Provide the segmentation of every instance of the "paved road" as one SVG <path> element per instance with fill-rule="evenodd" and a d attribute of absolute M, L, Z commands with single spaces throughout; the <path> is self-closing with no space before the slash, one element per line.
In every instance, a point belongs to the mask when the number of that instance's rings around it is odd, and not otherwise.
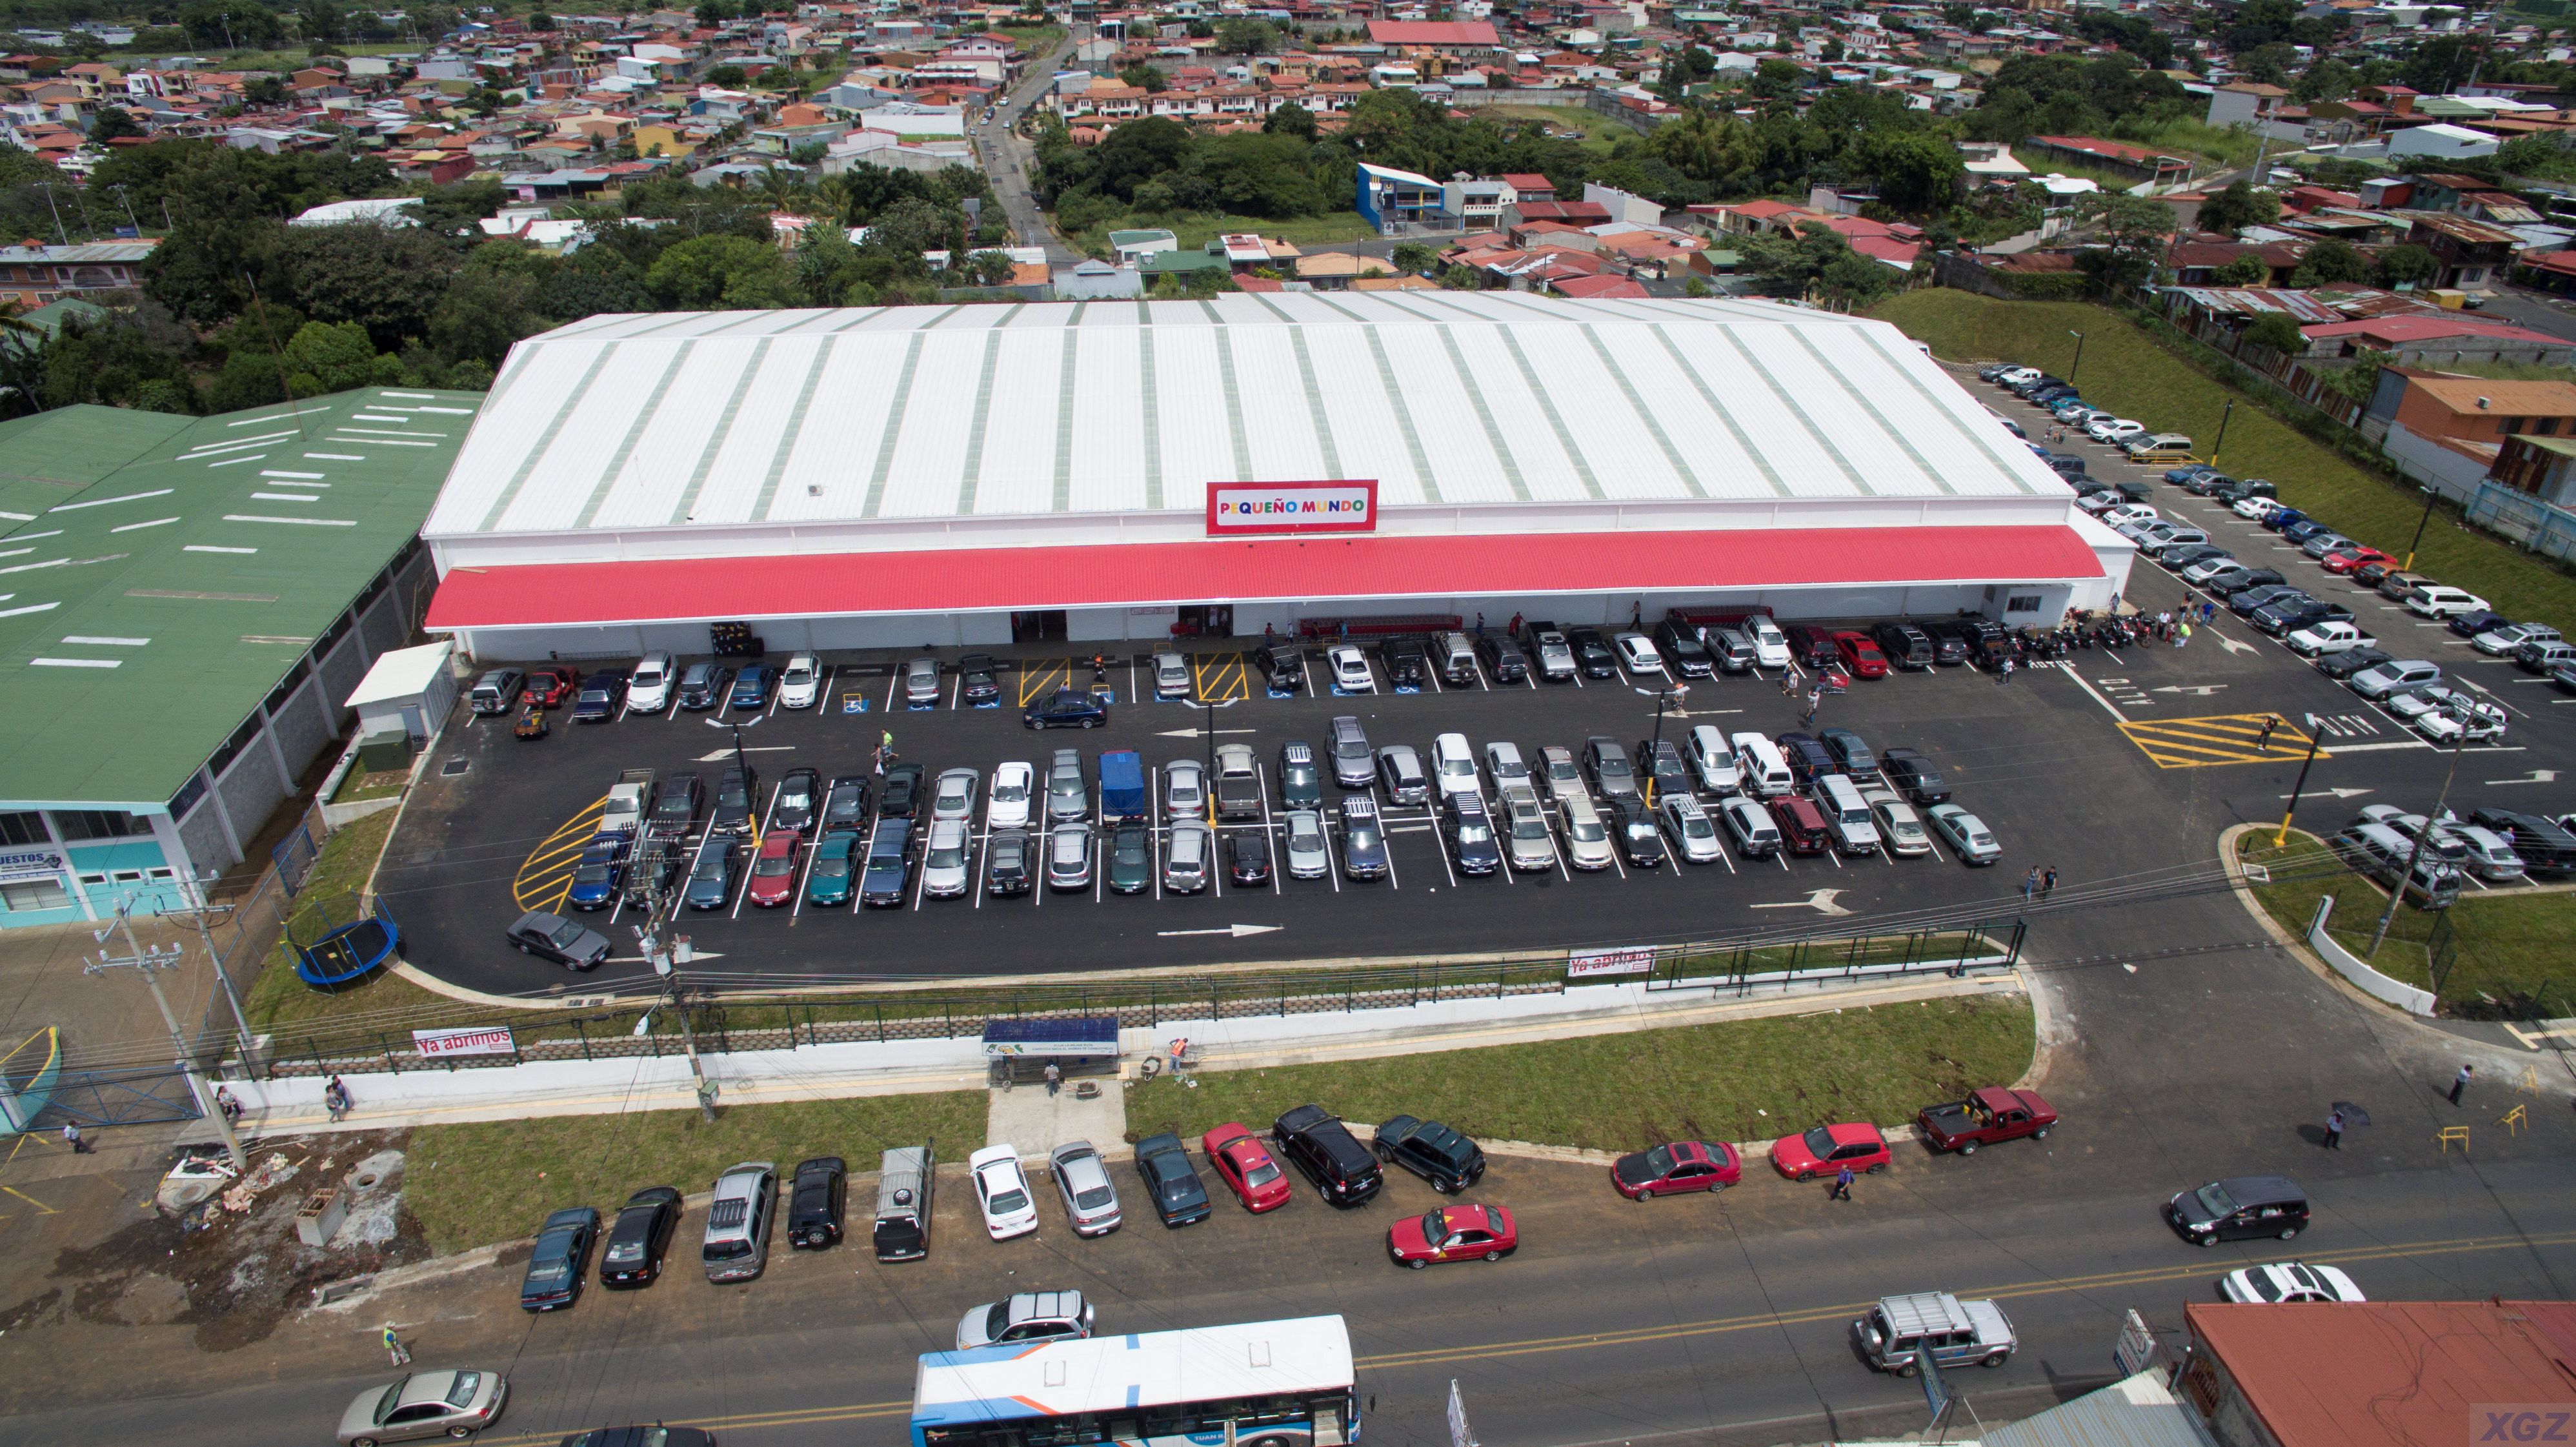
<path fill-rule="evenodd" d="M 1028 64 L 1019 85 L 1007 92 L 993 123 L 970 130 L 979 156 L 1010 226 L 1015 244 L 1045 246 L 1050 266 L 1069 267 L 1083 258 L 1064 244 L 1045 216 L 1027 182 L 1025 171 L 1033 150 L 1018 138 L 1014 126 L 1050 88 L 1053 76 L 1073 50 L 1076 38 L 1069 34 L 1055 48 Z"/>
<path fill-rule="evenodd" d="M 2519 287 L 2499 286 L 2494 289 L 2476 316 L 2506 322 L 2567 340 L 2576 340 L 2576 314 L 2566 301 Z"/>

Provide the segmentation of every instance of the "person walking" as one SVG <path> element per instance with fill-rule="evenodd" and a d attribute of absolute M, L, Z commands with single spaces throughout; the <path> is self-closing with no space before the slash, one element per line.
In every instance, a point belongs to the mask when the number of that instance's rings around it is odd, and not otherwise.
<path fill-rule="evenodd" d="M 2326 1149 L 2339 1150 L 2339 1143 L 2345 1124 L 2343 1113 L 2339 1109 L 2331 1112 L 2325 1124 L 2322 1145 Z"/>
<path fill-rule="evenodd" d="M 1839 1169 L 1828 1198 L 1833 1200 L 1846 1201 L 1851 1200 L 1851 1188 L 1855 1178 L 1853 1170 L 1847 1165 Z"/>
<path fill-rule="evenodd" d="M 1642 600 L 1632 601 L 1632 614 L 1631 631 L 1642 631 Z"/>
<path fill-rule="evenodd" d="M 2266 749 L 2270 738 L 2281 721 L 2278 715 L 2266 715 L 2256 743 L 2258 753 Z"/>
<path fill-rule="evenodd" d="M 1524 619 L 1520 612 L 1516 611 L 1511 617 L 1507 626 L 1507 633 L 1516 638 L 1521 632 Z"/>
<path fill-rule="evenodd" d="M 2178 650 L 2187 644 L 2193 632 L 2192 626 L 2187 620 L 2178 624 L 2174 641 L 2174 645 Z"/>
<path fill-rule="evenodd" d="M 1060 1092 L 1061 1078 L 1061 1069 L 1055 1061 L 1049 1061 L 1043 1072 L 1047 1093 L 1051 1098 Z"/>
<path fill-rule="evenodd" d="M 335 1073 L 330 1079 L 323 1094 L 330 1120 L 335 1123 L 342 1120 L 351 1107 L 351 1099 L 347 1087 Z"/>
<path fill-rule="evenodd" d="M 228 1088 L 218 1085 L 216 1092 L 216 1105 L 228 1124 L 237 1123 L 241 1114 L 241 1107 L 237 1099 L 229 1092 Z"/>
<path fill-rule="evenodd" d="M 1480 640 L 1485 636 L 1486 627 L 1484 614 L 1480 611 L 1475 615 L 1474 632 L 1476 637 Z"/>
<path fill-rule="evenodd" d="M 1185 1037 L 1176 1037 L 1171 1041 L 1169 1052 L 1171 1073 L 1176 1077 L 1182 1073 L 1189 1042 Z"/>
<path fill-rule="evenodd" d="M 2014 670 L 2015 665 L 2013 659 L 2006 658 L 2001 661 L 1998 669 L 1997 678 L 1998 687 L 2007 684 Z"/>
<path fill-rule="evenodd" d="M 61 1132 L 64 1143 L 70 1147 L 76 1155 L 91 1153 L 92 1148 L 84 1138 L 76 1123 L 66 1122 Z"/>
<path fill-rule="evenodd" d="M 2200 605 L 2201 621 L 2205 626 L 2214 620 L 2216 605 L 2213 601 L 2205 601 Z"/>
<path fill-rule="evenodd" d="M 1821 684 L 1807 693 L 1805 710 L 1802 719 L 1802 728 L 1812 726 L 1819 710 L 1823 692 Z"/>
<path fill-rule="evenodd" d="M 2464 1063 L 2453 1079 L 2448 1094 L 2448 1101 L 2456 1107 L 2461 1103 L 2462 1094 L 2466 1086 L 2473 1079 L 2474 1065 Z"/>
<path fill-rule="evenodd" d="M 388 1354 L 391 1364 L 396 1367 L 406 1366 L 412 1361 L 411 1353 L 398 1335 L 394 1324 L 388 1322 L 381 1329 L 381 1341 Z"/>
<path fill-rule="evenodd" d="M 2058 876 L 2058 872 L 2054 866 L 2050 866 L 2042 874 L 2040 897 L 2045 900 L 2052 892 Z"/>
<path fill-rule="evenodd" d="M 2022 886 L 2022 893 L 2026 903 L 2034 898 L 2040 885 L 2041 867 L 2035 865 L 2030 867 Z"/>

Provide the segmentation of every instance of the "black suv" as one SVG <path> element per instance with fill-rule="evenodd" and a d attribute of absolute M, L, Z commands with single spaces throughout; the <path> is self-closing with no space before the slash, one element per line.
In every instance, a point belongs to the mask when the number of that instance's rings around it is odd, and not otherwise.
<path fill-rule="evenodd" d="M 1440 1123 L 1420 1120 L 1409 1115 L 1396 1115 L 1377 1128 L 1374 1149 L 1379 1161 L 1401 1166 L 1426 1180 L 1437 1193 L 1457 1193 L 1480 1182 L 1485 1170 L 1485 1159 L 1479 1147 L 1470 1139 Z"/>
<path fill-rule="evenodd" d="M 796 1167 L 791 1188 L 787 1237 L 793 1249 L 826 1249 L 842 1239 L 846 1197 L 847 1175 L 844 1161 L 835 1155 L 805 1160 Z"/>
<path fill-rule="evenodd" d="M 1618 671 L 1616 658 L 1598 629 L 1576 628 L 1566 632 L 1567 641 L 1574 654 L 1577 666 L 1584 676 L 1595 679 L 1615 678 Z"/>
<path fill-rule="evenodd" d="M 1714 658 L 1693 631 L 1668 618 L 1656 626 L 1652 636 L 1667 665 L 1678 675 L 1685 678 L 1708 678 L 1714 676 Z"/>
<path fill-rule="evenodd" d="M 1293 1163 L 1316 1186 L 1326 1203 L 1339 1207 L 1357 1206 L 1374 1197 L 1383 1186 L 1383 1175 L 1375 1157 L 1355 1139 L 1340 1120 L 1311 1103 L 1290 1110 L 1274 1121 L 1273 1140 L 1278 1151 Z"/>
<path fill-rule="evenodd" d="M 1930 635 L 1917 625 L 1905 622 L 1888 622 L 1877 625 L 1871 634 L 1892 665 L 1901 670 L 1929 670 L 1936 662 L 1936 647 Z"/>
<path fill-rule="evenodd" d="M 1526 655 L 1499 635 L 1490 635 L 1479 640 L 1476 645 L 1476 652 L 1497 685 L 1525 682 L 1528 667 Z"/>
<path fill-rule="evenodd" d="M 1252 652 L 1251 665 L 1265 677 L 1267 688 L 1274 693 L 1294 692 L 1303 688 L 1305 676 L 1305 656 L 1300 649 L 1287 645 L 1265 645 Z"/>
<path fill-rule="evenodd" d="M 1379 644 L 1378 653 L 1386 669 L 1391 686 L 1420 688 L 1424 685 L 1427 672 L 1427 661 L 1420 643 L 1406 638 L 1387 638 Z"/>

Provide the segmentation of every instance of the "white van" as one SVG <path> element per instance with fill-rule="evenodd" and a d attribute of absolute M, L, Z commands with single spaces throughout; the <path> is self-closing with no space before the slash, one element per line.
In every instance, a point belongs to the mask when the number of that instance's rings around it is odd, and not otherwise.
<path fill-rule="evenodd" d="M 1691 763 L 1696 787 L 1703 792 L 1720 796 L 1738 792 L 1742 786 L 1739 765 L 1722 732 L 1712 724 L 1692 727 L 1687 737 L 1685 752 Z"/>
<path fill-rule="evenodd" d="M 1784 757 L 1768 736 L 1755 732 L 1741 732 L 1733 735 L 1732 741 L 1739 771 L 1739 786 L 1744 793 L 1765 798 L 1794 792 L 1794 778 Z"/>
<path fill-rule="evenodd" d="M 1826 774 L 1818 777 L 1815 784 L 1816 800 L 1841 851 L 1852 855 L 1879 853 L 1881 841 L 1870 809 L 1849 777 L 1839 774 Z"/>
<path fill-rule="evenodd" d="M 629 681 L 627 700 L 629 713 L 654 714 L 667 710 L 675 671 L 672 656 L 666 652 L 647 653 L 639 662 Z"/>

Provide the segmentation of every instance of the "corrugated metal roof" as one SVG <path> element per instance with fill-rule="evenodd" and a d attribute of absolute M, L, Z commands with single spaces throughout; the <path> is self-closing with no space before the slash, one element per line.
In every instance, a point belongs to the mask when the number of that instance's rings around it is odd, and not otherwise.
<path fill-rule="evenodd" d="M 1443 598 L 1491 592 L 1504 579 L 1511 594 L 1712 592 L 1716 590 L 1957 582 L 2044 582 L 2101 578 L 2100 558 L 2072 526 L 2053 525 L 1803 528 L 1220 540 L 558 563 L 457 568 L 442 579 L 427 620 L 432 629 L 1081 607 L 1296 599 Z"/>
<path fill-rule="evenodd" d="M 1376 293 L 1360 295 L 1228 295 L 1204 302 L 1090 302 L 596 317 L 518 344 L 490 395 L 424 531 L 429 536 L 977 516 L 1200 511 L 1213 481 L 1377 478 L 1383 505 L 1609 500 L 2047 497 L 2063 488 L 1964 391 L 1891 325 L 1773 304 L 1723 300 L 1568 300 L 1509 293 Z"/>
<path fill-rule="evenodd" d="M 2214 1447 L 2193 1416 L 2165 1387 L 2163 1368 L 2143 1372 L 2029 1418 L 1985 1431 L 1982 1447 Z"/>

